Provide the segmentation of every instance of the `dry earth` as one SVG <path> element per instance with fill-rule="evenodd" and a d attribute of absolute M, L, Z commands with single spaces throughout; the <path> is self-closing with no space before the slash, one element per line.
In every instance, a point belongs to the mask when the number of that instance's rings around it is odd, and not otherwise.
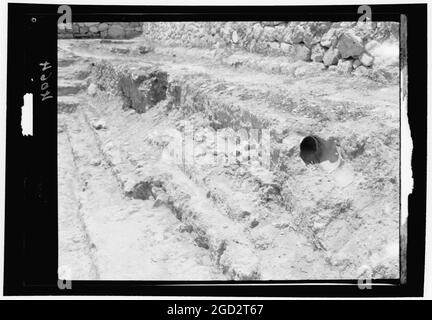
<path fill-rule="evenodd" d="M 356 279 L 367 269 L 374 278 L 399 278 L 399 83 L 389 72 L 378 78 L 343 74 L 311 62 L 284 62 L 283 68 L 273 67 L 278 59 L 243 53 L 230 54 L 217 50 L 158 47 L 145 50 L 147 44 L 137 39 L 116 41 L 98 40 L 59 40 L 58 174 L 59 178 L 59 264 L 71 268 L 73 279 L 182 279 L 207 280 L 286 279 Z M 335 139 L 343 159 L 340 167 L 332 171 L 319 166 L 305 166 L 299 155 L 299 143 L 309 134 Z M 232 155 L 221 152 L 214 154 L 216 129 L 226 133 L 228 143 L 234 143 L 243 129 L 269 129 L 270 141 L 266 146 L 252 138 L 240 144 L 235 162 L 225 162 Z M 182 132 L 191 125 L 196 142 L 194 162 L 178 161 Z M 248 151 L 265 153 L 268 146 L 269 167 L 261 166 Z"/>

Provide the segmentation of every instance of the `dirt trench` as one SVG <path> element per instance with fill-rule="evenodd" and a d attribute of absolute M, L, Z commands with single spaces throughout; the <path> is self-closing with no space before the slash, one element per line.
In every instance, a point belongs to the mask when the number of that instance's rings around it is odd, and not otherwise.
<path fill-rule="evenodd" d="M 59 97 L 59 164 L 66 167 L 58 172 L 73 182 L 74 189 L 62 187 L 60 193 L 73 193 L 74 205 L 65 205 L 60 218 L 64 231 L 73 227 L 66 222 L 73 214 L 82 227 L 74 233 L 85 235 L 74 250 L 82 255 L 86 271 L 79 271 L 82 277 L 108 279 L 233 279 L 237 280 L 280 279 L 354 279 L 366 264 L 377 279 L 398 277 L 398 174 L 397 91 L 394 85 L 376 85 L 371 80 L 347 78 L 339 75 L 289 77 L 214 64 L 199 55 L 193 62 L 187 57 L 135 52 L 131 43 L 132 50 L 112 50 L 113 43 L 60 41 L 59 53 L 61 93 L 68 96 Z M 311 133 L 334 138 L 345 160 L 343 168 L 332 173 L 304 165 L 298 155 L 298 147 L 302 138 Z M 241 161 L 227 162 L 229 154 L 219 151 L 215 157 L 214 130 L 222 130 L 230 140 L 242 129 L 247 133 L 252 129 L 267 129 L 270 133 L 270 150 L 266 153 L 262 144 L 252 138 L 238 147 L 236 154 Z M 183 133 L 190 124 L 196 141 L 194 162 L 179 161 Z M 270 162 L 268 168 L 252 158 L 259 152 L 268 154 Z M 72 252 L 63 249 L 59 261 L 73 261 Z"/>
<path fill-rule="evenodd" d="M 81 93 L 67 99 L 60 97 L 62 106 L 76 106 L 72 108 L 62 107 L 58 117 L 59 155 L 59 229 L 60 233 L 59 266 L 67 267 L 71 272 L 72 279 L 79 280 L 101 279 L 108 280 L 134 280 L 138 279 L 149 280 L 222 280 L 226 278 L 211 259 L 207 250 L 196 245 L 195 240 L 189 233 L 186 227 L 165 207 L 155 205 L 154 199 L 136 199 L 126 196 L 117 172 L 103 150 L 97 131 L 102 129 L 89 119 L 90 113 L 87 108 L 85 94 Z"/>

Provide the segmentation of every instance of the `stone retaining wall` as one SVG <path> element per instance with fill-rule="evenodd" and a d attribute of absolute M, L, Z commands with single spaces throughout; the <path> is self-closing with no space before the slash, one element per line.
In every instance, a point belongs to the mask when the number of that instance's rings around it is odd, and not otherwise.
<path fill-rule="evenodd" d="M 127 39 L 132 38 L 138 36 L 142 34 L 142 22 L 102 22 L 104 23 L 97 22 L 88 22 L 84 23 L 72 23 L 72 30 L 62 28 L 58 28 L 58 38 L 96 38 L 119 39 Z"/>
<path fill-rule="evenodd" d="M 276 22 L 149 22 L 143 23 L 143 38 L 163 45 L 208 48 L 226 48 L 236 50 L 240 49 L 255 53 L 279 56 L 285 56 L 294 61 L 298 60 L 320 62 L 326 66 L 339 65 L 338 68 L 343 68 L 349 71 L 361 66 L 370 67 L 374 64 L 373 50 L 379 43 L 387 40 L 398 41 L 399 35 L 399 24 L 394 22 L 376 22 L 370 23 L 344 22 L 333 23 L 329 22 L 287 22 L 280 21 Z"/>

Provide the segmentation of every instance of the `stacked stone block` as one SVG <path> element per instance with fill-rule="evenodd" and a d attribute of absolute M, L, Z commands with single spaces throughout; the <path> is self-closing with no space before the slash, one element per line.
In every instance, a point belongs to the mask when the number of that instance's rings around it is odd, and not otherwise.
<path fill-rule="evenodd" d="M 87 22 L 83 23 L 72 23 L 72 29 L 67 29 L 59 25 L 58 32 L 58 38 L 95 38 L 118 39 L 127 39 L 132 38 L 138 36 L 142 34 L 142 22 Z"/>

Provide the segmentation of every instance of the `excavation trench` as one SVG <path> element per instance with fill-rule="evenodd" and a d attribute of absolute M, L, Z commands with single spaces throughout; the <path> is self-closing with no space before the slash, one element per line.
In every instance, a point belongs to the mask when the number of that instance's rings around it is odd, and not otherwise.
<path fill-rule="evenodd" d="M 257 265 L 257 260 L 248 239 L 241 235 L 241 230 L 231 221 L 225 217 L 204 198 L 204 194 L 192 196 L 179 184 L 172 180 L 168 180 L 162 181 L 160 177 L 151 177 L 144 181 L 138 182 L 132 189 L 125 194 L 134 198 L 145 200 L 150 198 L 155 200 L 153 206 L 157 207 L 164 206 L 170 209 L 174 216 L 184 224 L 186 231 L 194 235 L 196 246 L 209 250 L 215 262 L 227 276 L 235 280 L 251 280 L 260 278 L 259 271 Z"/>
<path fill-rule="evenodd" d="M 346 159 L 356 161 L 361 169 L 364 163 L 375 155 L 369 148 L 381 145 L 370 138 L 364 138 L 340 122 L 334 125 L 328 120 L 319 121 L 314 118 L 323 115 L 311 106 L 304 115 L 301 108 L 309 104 L 289 96 L 289 111 L 299 109 L 298 113 L 286 113 L 277 109 L 284 107 L 280 104 L 273 108 L 270 101 L 281 92 L 273 93 L 273 82 L 269 82 L 261 92 L 260 84 L 247 88 L 198 72 L 183 71 L 163 62 L 153 63 L 152 53 L 146 53 L 142 60 L 128 63 L 125 52 L 123 59 L 92 59 L 91 73 L 87 81 L 97 87 L 80 101 L 64 100 L 59 104 L 59 111 L 68 116 L 80 109 L 88 116 L 89 125 L 101 119 L 102 126 L 91 127 L 105 160 L 118 182 L 123 196 L 131 201 L 146 203 L 156 210 L 166 208 L 181 224 L 181 230 L 192 237 L 197 247 L 208 252 L 212 260 L 229 279 L 243 280 L 258 279 L 289 279 L 320 278 L 324 274 L 331 278 L 355 276 L 356 267 L 364 263 L 363 252 L 370 232 L 364 227 L 366 219 L 378 219 L 366 204 L 373 203 L 374 193 L 368 189 L 373 180 L 365 180 L 356 172 L 357 182 L 341 187 L 334 180 L 333 174 L 304 164 L 334 163 L 340 157 L 335 141 L 347 155 Z M 253 160 L 244 165 L 223 162 L 217 163 L 205 161 L 214 151 L 210 136 L 216 130 L 240 130 L 271 129 L 271 168 L 254 167 Z M 180 145 L 173 143 L 173 132 L 183 132 L 185 120 L 192 122 L 199 141 L 196 161 L 192 164 L 172 162 L 172 158 L 164 156 Z M 257 149 L 251 142 L 241 146 L 240 158 Z M 355 234 L 359 242 L 351 239 L 350 234 Z M 65 88 L 64 93 L 72 92 L 76 89 Z M 377 247 L 382 245 L 379 239 L 374 242 Z M 358 201 L 354 198 L 360 194 L 364 197 Z M 285 92 L 297 92 L 288 88 Z"/>
<path fill-rule="evenodd" d="M 180 171 L 175 171 L 177 180 L 173 178 L 172 173 L 164 174 L 158 174 L 157 164 L 153 164 L 145 174 L 145 179 L 141 175 L 125 174 L 129 170 L 133 171 L 138 163 L 134 162 L 126 163 L 119 160 L 116 148 L 104 148 L 104 142 L 100 139 L 100 134 L 109 134 L 109 130 L 99 130 L 93 126 L 93 131 L 99 149 L 105 160 L 109 164 L 125 195 L 131 199 L 152 200 L 155 208 L 164 206 L 170 210 L 176 218 L 184 224 L 186 230 L 193 236 L 198 247 L 209 250 L 213 260 L 222 271 L 231 279 L 246 280 L 259 279 L 258 263 L 248 239 L 242 235 L 241 229 L 220 213 L 206 198 L 204 193 L 193 185 L 186 177 L 180 177 Z M 90 104 L 83 109 L 87 123 L 91 127 L 92 121 L 88 119 L 98 106 Z M 117 138 L 111 135 L 109 140 L 113 142 Z M 184 186 L 190 184 L 190 189 Z M 119 91 L 121 95 L 126 91 Z M 147 99 L 143 95 L 142 100 Z"/>
<path fill-rule="evenodd" d="M 163 215 L 169 211 L 157 206 L 153 198 L 155 193 L 151 189 L 162 187 L 161 183 L 153 179 L 151 183 L 140 183 L 136 185 L 132 192 L 125 192 L 125 181 L 121 175 L 124 171 L 120 169 L 110 153 L 104 147 L 105 143 L 101 139 L 99 130 L 95 129 L 88 118 L 91 111 L 87 107 L 82 103 L 68 121 L 62 120 L 62 126 L 71 138 L 70 143 L 76 160 L 82 187 L 82 203 L 80 207 L 83 212 L 85 228 L 92 237 L 93 241 L 92 247 L 99 263 L 100 279 L 127 279 L 131 276 L 127 272 L 132 272 L 132 279 L 141 275 L 145 279 L 168 279 L 182 277 L 193 279 L 194 275 L 183 274 L 194 262 L 183 263 L 179 270 L 173 269 L 176 256 L 182 253 L 192 261 L 198 259 L 194 255 L 198 254 L 196 247 L 186 241 L 191 237 L 181 234 L 175 235 L 174 230 L 169 230 L 164 221 Z M 152 234 L 160 228 L 166 228 L 160 231 L 166 241 L 162 241 L 161 245 L 166 247 L 170 241 L 173 248 L 167 248 L 164 254 L 172 255 L 172 262 L 165 267 L 165 258 L 158 258 L 158 252 L 152 252 L 151 243 L 155 241 L 149 238 L 147 248 L 139 249 L 136 255 L 132 256 L 133 246 L 146 247 L 145 243 L 134 243 L 139 239 Z M 213 278 L 218 279 L 218 275 L 206 274 L 213 271 L 207 271 L 208 265 L 194 265 L 198 272 L 195 276 L 199 279 Z M 134 198 L 143 200 L 141 205 Z M 168 225 L 176 225 L 170 219 Z M 136 210 L 140 214 L 131 216 Z M 127 267 L 136 262 L 137 266 Z M 105 221 L 102 225 L 96 221 Z M 116 257 L 123 258 L 110 261 Z M 107 242 L 113 242 L 108 247 Z M 162 221 L 153 221 L 160 218 Z M 124 197 L 123 193 L 130 196 Z M 143 269 L 138 269 L 141 264 Z"/>
<path fill-rule="evenodd" d="M 126 196 L 143 200 L 153 199 L 155 206 L 164 206 L 170 209 L 174 216 L 183 223 L 188 231 L 194 234 L 195 242 L 198 246 L 209 250 L 214 260 L 227 276 L 233 279 L 246 280 L 261 278 L 259 259 L 253 249 L 258 245 L 243 230 L 254 230 L 272 211 L 266 208 L 247 205 L 245 200 L 257 201 L 244 193 L 237 193 L 242 205 L 236 206 L 235 200 L 230 193 L 225 195 L 219 187 L 201 178 L 197 168 L 181 166 L 182 171 L 193 180 L 195 185 L 189 189 L 184 185 L 191 184 L 190 180 L 183 185 L 170 175 L 152 175 L 148 173 L 146 178 L 136 177 L 133 183 L 129 180 L 122 181 Z M 96 63 L 93 70 L 94 80 L 100 89 L 121 97 L 123 101 L 123 109 L 131 108 L 138 113 L 146 113 L 160 103 L 164 104 L 168 111 L 177 108 L 183 112 L 183 117 L 200 112 L 205 113 L 208 117 L 208 125 L 214 129 L 230 128 L 235 129 L 253 128 L 261 129 L 269 126 L 271 122 L 265 118 L 261 118 L 240 105 L 229 104 L 212 99 L 212 95 L 199 89 L 193 90 L 189 84 L 177 80 L 167 83 L 168 75 L 153 66 L 146 66 L 130 71 L 124 66 L 115 66 L 105 61 L 100 64 Z M 261 190 L 258 196 L 261 203 L 272 203 L 280 210 L 292 212 L 295 208 L 295 202 L 292 195 L 282 191 L 282 185 L 276 181 L 271 173 L 264 170 L 264 177 L 250 172 L 250 176 Z M 305 163 L 318 163 L 328 160 L 334 162 L 337 158 L 334 141 L 308 135 L 300 144 L 300 155 Z M 302 222 L 302 230 L 310 238 L 310 227 Z M 199 189 L 200 197 L 191 196 L 189 192 L 195 188 Z M 316 237 L 312 236 L 312 241 L 317 243 Z M 313 247 L 324 248 L 323 244 Z M 202 202 L 206 203 L 203 209 Z"/>

